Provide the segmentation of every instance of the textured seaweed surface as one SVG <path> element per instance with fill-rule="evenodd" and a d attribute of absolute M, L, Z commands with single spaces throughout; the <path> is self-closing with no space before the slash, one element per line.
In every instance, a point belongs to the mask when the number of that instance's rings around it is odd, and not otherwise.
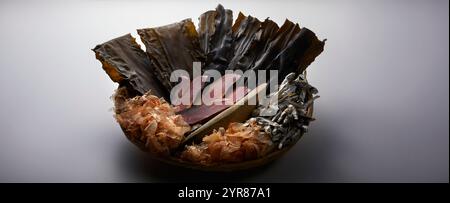
<path fill-rule="evenodd" d="M 203 70 L 216 70 L 222 73 L 226 70 L 278 70 L 278 84 L 291 72 L 302 73 L 315 59 L 323 50 L 324 41 L 320 41 L 312 31 L 288 20 L 280 27 L 274 22 L 268 19 L 261 21 L 256 18 L 239 13 L 234 23 L 232 11 L 224 8 L 221 4 L 214 10 L 207 11 L 199 16 L 199 25 L 197 30 L 190 19 L 186 19 L 179 22 L 154 28 L 138 29 L 138 33 L 146 47 L 147 58 L 129 34 L 112 40 L 100 45 L 93 49 L 108 75 L 116 82 L 141 95 L 150 89 L 157 95 L 166 97 L 175 84 L 170 82 L 170 75 L 174 70 L 181 69 L 185 70 L 192 76 L 192 65 L 194 61 L 202 62 Z M 275 78 L 268 78 L 269 82 Z"/>
<path fill-rule="evenodd" d="M 135 40 L 130 34 L 126 34 L 126 35 L 116 38 L 97 46 L 92 50 L 96 53 L 96 58 L 101 61 L 103 68 L 113 81 L 118 83 L 122 86 L 126 86 L 129 91 L 130 92 L 141 95 L 151 90 L 154 95 L 167 98 L 168 92 L 155 77 L 155 68 Z"/>

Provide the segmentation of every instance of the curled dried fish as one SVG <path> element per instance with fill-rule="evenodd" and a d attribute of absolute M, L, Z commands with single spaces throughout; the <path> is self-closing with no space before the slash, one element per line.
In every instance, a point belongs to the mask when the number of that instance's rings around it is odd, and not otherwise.
<path fill-rule="evenodd" d="M 285 78 L 281 84 L 278 91 L 272 94 L 273 95 L 278 96 L 278 109 L 275 115 L 266 117 L 258 116 L 252 119 L 262 126 L 263 131 L 271 136 L 273 142 L 276 143 L 279 149 L 285 146 L 290 142 L 308 131 L 308 127 L 309 121 L 314 120 L 307 115 L 308 109 L 315 99 L 319 98 L 319 96 L 313 96 L 317 93 L 317 89 L 313 87 L 306 81 L 306 77 L 302 74 L 289 73 Z M 259 106 L 255 111 L 253 116 L 267 108 L 274 108 L 276 107 Z"/>

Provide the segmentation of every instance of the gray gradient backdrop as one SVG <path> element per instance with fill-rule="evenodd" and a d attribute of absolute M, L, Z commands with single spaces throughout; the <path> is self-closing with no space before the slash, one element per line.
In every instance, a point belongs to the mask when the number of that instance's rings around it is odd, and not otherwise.
<path fill-rule="evenodd" d="M 286 155 L 272 164 L 257 170 L 228 174 L 203 173 L 170 167 L 151 160 L 124 137 L 111 112 L 112 102 L 109 98 L 116 87 L 106 75 L 90 49 L 97 44 L 129 32 L 136 36 L 135 29 L 163 25 L 191 17 L 196 22 L 199 14 L 216 6 L 219 1 L 64 1 L 0 1 L 0 182 L 107 182 L 220 181 L 287 182 L 449 182 L 449 4 L 447 0 L 420 1 L 416 0 L 368 1 L 364 0 L 340 1 L 222 1 L 222 5 L 235 11 L 242 11 L 262 19 L 268 17 L 281 24 L 287 17 L 316 32 L 321 39 L 328 38 L 325 50 L 309 68 L 309 81 L 319 89 L 321 97 L 316 103 L 316 121 L 312 125 L 309 133 Z"/>

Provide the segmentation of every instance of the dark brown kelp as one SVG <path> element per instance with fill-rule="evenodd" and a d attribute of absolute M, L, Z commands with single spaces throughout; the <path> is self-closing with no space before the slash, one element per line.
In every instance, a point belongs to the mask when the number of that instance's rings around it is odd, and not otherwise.
<path fill-rule="evenodd" d="M 286 75 L 281 75 L 281 70 L 277 69 L 271 65 L 273 61 L 287 45 L 292 39 L 300 30 L 298 24 L 295 24 L 288 20 L 286 20 L 283 25 L 279 28 L 271 40 L 269 41 L 267 46 L 261 51 L 262 55 L 258 58 L 256 60 L 251 69 L 256 70 L 279 70 L 279 77 L 283 79 Z M 297 69 L 294 67 L 287 67 L 291 69 L 290 73 Z M 277 81 L 280 83 L 282 80 Z"/>
<path fill-rule="evenodd" d="M 199 27 L 198 29 L 200 45 L 203 51 L 206 56 L 205 66 L 205 70 L 211 69 L 216 70 L 223 72 L 227 68 L 230 58 L 233 54 L 232 47 L 232 34 L 231 30 L 233 18 L 231 10 L 224 9 L 222 5 L 218 5 L 215 11 L 208 11 L 203 14 L 199 17 Z"/>
<path fill-rule="evenodd" d="M 113 80 L 127 86 L 134 91 L 142 94 L 153 86 L 155 93 L 166 96 L 173 86 L 170 80 L 170 75 L 174 70 L 181 69 L 185 70 L 192 75 L 192 62 L 199 61 L 204 65 L 203 70 L 213 69 L 222 72 L 226 69 L 235 70 L 279 70 L 278 84 L 290 72 L 303 72 L 306 68 L 323 50 L 324 42 L 317 39 L 314 33 L 306 28 L 301 28 L 287 19 L 279 29 L 276 23 L 268 19 L 262 22 L 251 16 L 246 16 L 240 13 L 232 26 L 232 11 L 224 8 L 220 4 L 216 9 L 203 13 L 199 18 L 199 27 L 197 32 L 191 20 L 187 19 L 180 22 L 155 28 L 139 29 L 138 33 L 146 47 L 146 51 L 149 59 L 145 59 L 137 44 L 133 40 L 129 40 L 128 45 L 123 44 L 128 41 L 116 39 L 99 46 L 94 49 L 97 55 L 102 53 L 108 57 L 107 51 L 102 46 L 110 46 L 109 52 L 116 52 L 118 58 L 124 58 L 125 63 L 112 62 L 108 65 L 105 57 L 99 58 Z M 118 54 L 118 50 L 125 50 L 124 46 L 128 46 L 127 50 L 133 52 L 139 59 L 132 59 L 127 56 Z M 134 75 L 130 71 L 142 66 L 149 70 L 144 71 L 141 67 Z M 117 68 L 110 68 L 113 63 Z M 157 85 L 158 81 L 164 86 Z M 129 34 L 126 38 L 132 38 Z M 145 71 L 151 72 L 147 75 Z M 273 78 L 268 78 L 270 82 Z"/>
<path fill-rule="evenodd" d="M 242 18 L 236 21 L 240 23 L 235 26 L 235 30 L 233 33 L 233 41 L 234 55 L 229 65 L 228 69 L 235 70 L 239 69 L 244 71 L 249 67 L 248 63 L 252 62 L 251 58 L 253 54 L 251 54 L 259 51 L 255 49 L 254 44 L 256 43 L 257 37 L 256 33 L 260 30 L 261 23 L 258 19 L 251 16 L 245 17 L 240 13 L 237 19 Z"/>
<path fill-rule="evenodd" d="M 194 25 L 190 19 L 187 19 L 180 22 L 164 26 L 154 28 L 142 29 L 138 29 L 138 33 L 146 47 L 146 51 L 153 65 L 156 69 L 156 75 L 161 82 L 169 91 L 174 86 L 170 82 L 170 74 L 175 70 L 179 69 L 186 70 L 192 77 L 192 66 L 195 61 L 204 61 L 204 56 L 200 48 L 197 32 Z"/>
<path fill-rule="evenodd" d="M 319 55 L 323 50 L 324 42 L 318 40 L 316 36 L 313 32 L 306 28 L 302 28 L 300 32 L 296 33 L 292 40 L 287 45 L 272 61 L 268 69 L 279 70 L 279 75 L 278 81 L 282 81 L 286 75 L 292 72 L 302 73 L 306 70 L 307 66 L 314 61 L 315 57 Z"/>
<path fill-rule="evenodd" d="M 246 54 L 252 57 L 250 57 L 252 59 L 250 64 L 250 60 L 246 60 L 249 61 L 249 65 L 245 65 L 246 69 L 248 69 L 260 58 L 264 55 L 264 50 L 268 47 L 270 42 L 275 36 L 279 28 L 277 24 L 271 20 L 267 18 L 264 22 L 261 23 L 261 27 L 259 31 L 256 34 L 256 36 L 254 40 L 256 43 L 252 47 L 253 53 L 251 54 Z"/>
<path fill-rule="evenodd" d="M 150 90 L 156 96 L 168 98 L 168 91 L 162 87 L 160 82 L 156 78 L 154 74 L 155 70 L 150 61 L 135 40 L 130 34 L 128 34 L 96 46 L 93 50 L 96 54 L 96 58 L 101 61 L 103 68 L 114 82 L 118 82 L 121 86 L 125 86 L 129 91 L 129 93 L 142 95 L 143 94 Z"/>

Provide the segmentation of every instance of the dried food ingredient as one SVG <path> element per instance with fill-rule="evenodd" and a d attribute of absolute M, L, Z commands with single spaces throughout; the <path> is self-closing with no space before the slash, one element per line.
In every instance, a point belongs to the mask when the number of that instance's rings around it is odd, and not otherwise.
<path fill-rule="evenodd" d="M 186 146 L 186 149 L 182 153 L 180 157 L 184 160 L 199 164 L 206 165 L 217 163 L 233 163 L 256 159 L 264 156 L 273 149 L 270 137 L 265 133 L 261 132 L 261 127 L 255 121 L 251 121 L 244 123 L 230 123 L 227 129 L 220 128 L 209 135 L 203 138 L 203 142 L 197 145 L 192 145 Z"/>
<path fill-rule="evenodd" d="M 222 73 L 228 66 L 229 61 L 233 54 L 232 47 L 232 43 L 233 41 L 231 28 L 233 19 L 232 11 L 228 9 L 224 9 L 224 7 L 219 4 L 215 10 L 211 10 L 204 13 L 199 17 L 199 26 L 198 31 L 200 46 L 203 52 L 206 56 L 205 65 L 205 70 L 216 70 Z"/>
<path fill-rule="evenodd" d="M 259 106 L 253 113 L 254 117 L 249 120 L 253 120 L 263 127 L 266 133 L 270 134 L 273 142 L 277 144 L 280 149 L 284 146 L 288 145 L 291 141 L 298 140 L 298 138 L 307 132 L 308 126 L 310 121 L 315 120 L 308 115 L 307 114 L 307 110 L 313 102 L 319 96 L 314 96 L 318 93 L 317 89 L 310 85 L 303 74 L 290 73 L 285 78 L 281 84 L 279 90 L 271 95 L 279 99 L 277 105 Z M 267 116 L 260 116 L 263 115 L 268 115 L 263 112 L 275 112 L 275 115 Z"/>
<path fill-rule="evenodd" d="M 167 90 L 171 90 L 174 85 L 170 81 L 170 76 L 173 71 L 178 70 L 185 70 L 192 78 L 193 72 L 193 62 L 204 61 L 204 55 L 200 48 L 198 34 L 193 23 L 192 23 L 191 19 L 186 19 L 179 22 L 159 27 L 143 29 L 138 29 L 137 31 L 146 47 L 146 51 L 150 59 L 152 64 L 155 68 L 155 73 L 157 77 Z"/>
<path fill-rule="evenodd" d="M 133 143 L 141 143 L 141 148 L 162 156 L 166 156 L 170 154 L 171 150 L 176 149 L 184 138 L 185 134 L 191 130 L 190 126 L 186 123 L 181 115 L 175 114 L 173 107 L 162 98 L 146 93 L 146 94 L 129 99 L 121 98 L 116 99 L 116 119 L 127 136 Z M 125 94 L 120 92 L 126 90 L 122 88 L 115 94 L 119 97 Z"/>
<path fill-rule="evenodd" d="M 163 97 L 168 98 L 168 92 L 161 84 L 155 76 L 154 73 L 156 69 L 151 63 L 145 53 L 136 42 L 134 38 L 129 34 L 116 38 L 102 44 L 96 46 L 93 50 L 95 53 L 96 57 L 102 64 L 103 68 L 113 81 L 118 83 L 122 86 L 127 88 L 129 92 L 137 95 L 141 95 L 151 90 L 153 94 L 159 97 Z"/>

